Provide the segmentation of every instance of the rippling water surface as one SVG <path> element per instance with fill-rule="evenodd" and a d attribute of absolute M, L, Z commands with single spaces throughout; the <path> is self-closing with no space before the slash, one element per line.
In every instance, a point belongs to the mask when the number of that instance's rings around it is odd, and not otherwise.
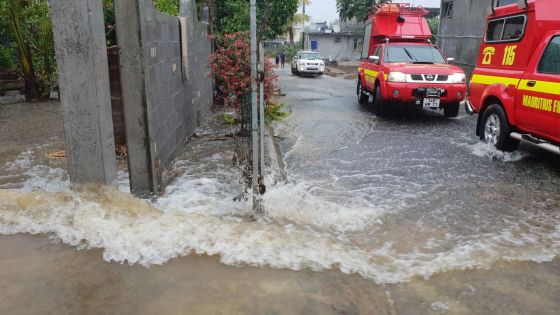
<path fill-rule="evenodd" d="M 396 283 L 451 270 L 489 267 L 497 261 L 550 261 L 560 253 L 560 181 L 554 158 L 537 155 L 527 147 L 516 153 L 498 152 L 478 142 L 472 134 L 473 120 L 469 116 L 449 121 L 437 114 L 427 113 L 413 117 L 381 120 L 348 100 L 349 95 L 296 92 L 287 101 L 293 115 L 276 128 L 288 173 L 288 180 L 270 187 L 264 199 L 267 215 L 255 221 L 249 219 L 249 203 L 232 201 L 243 191 L 238 172 L 231 168 L 232 151 L 219 151 L 209 154 L 215 144 L 207 141 L 196 141 L 174 165 L 175 178 L 162 197 L 150 201 L 133 198 L 126 193 L 126 172 L 119 173 L 121 189 L 93 186 L 71 191 L 64 170 L 42 165 L 41 148 L 31 148 L 4 166 L 0 195 L 0 234 L 24 233 L 45 234 L 79 248 L 103 248 L 105 260 L 148 266 L 165 263 L 173 258 L 194 253 L 221 256 L 222 263 L 313 270 L 338 269 L 346 273 L 356 273 L 380 283 Z"/>

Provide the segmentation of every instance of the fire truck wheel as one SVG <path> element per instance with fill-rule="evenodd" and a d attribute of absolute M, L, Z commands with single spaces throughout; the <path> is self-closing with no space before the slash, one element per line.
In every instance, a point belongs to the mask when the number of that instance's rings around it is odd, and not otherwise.
<path fill-rule="evenodd" d="M 366 104 L 367 104 L 369 98 L 367 94 L 365 94 L 360 80 L 358 80 L 357 88 L 358 102 L 363 105 Z"/>
<path fill-rule="evenodd" d="M 510 138 L 511 129 L 505 113 L 502 107 L 498 104 L 494 104 L 489 106 L 483 115 L 480 134 L 481 139 L 494 146 L 499 150 L 510 152 L 516 150 L 520 141 Z"/>
<path fill-rule="evenodd" d="M 375 92 L 374 105 L 374 109 L 376 116 L 386 116 L 388 111 L 387 104 L 388 103 L 384 100 L 380 90 L 380 86 L 377 86 Z"/>
<path fill-rule="evenodd" d="M 459 112 L 460 104 L 459 102 L 455 103 L 449 104 L 444 107 L 444 113 L 445 117 L 452 118 L 457 117 Z"/>

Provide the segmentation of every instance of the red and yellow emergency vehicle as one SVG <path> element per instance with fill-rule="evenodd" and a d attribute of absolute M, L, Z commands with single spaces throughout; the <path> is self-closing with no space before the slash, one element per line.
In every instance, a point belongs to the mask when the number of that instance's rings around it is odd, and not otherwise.
<path fill-rule="evenodd" d="M 445 59 L 441 51 L 435 46 L 430 43 L 431 33 L 425 17 L 428 12 L 420 7 L 412 8 L 410 4 L 400 3 L 387 3 L 380 6 L 374 7 L 366 24 L 366 30 L 362 55 L 363 59 L 359 66 L 359 76 L 357 84 L 358 101 L 363 104 L 369 102 L 369 96 L 373 96 L 374 107 L 376 115 L 385 115 L 390 108 L 404 104 L 405 106 L 435 109 L 443 108 L 446 117 L 457 117 L 461 101 L 465 100 L 466 90 L 466 80 L 464 72 L 461 68 L 448 64 L 453 58 Z"/>
<path fill-rule="evenodd" d="M 520 141 L 526 141 L 545 149 L 560 154 L 560 0 L 521 0 L 516 3 L 492 8 L 487 20 L 487 25 L 477 64 L 471 79 L 469 100 L 466 104 L 467 113 L 478 113 L 477 136 L 501 150 L 511 151 L 516 149 Z"/>

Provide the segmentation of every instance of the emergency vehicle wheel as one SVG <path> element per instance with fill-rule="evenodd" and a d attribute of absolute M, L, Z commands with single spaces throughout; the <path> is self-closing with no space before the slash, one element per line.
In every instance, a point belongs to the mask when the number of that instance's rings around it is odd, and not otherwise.
<path fill-rule="evenodd" d="M 494 146 L 499 150 L 508 152 L 516 150 L 520 142 L 510 137 L 511 129 L 505 113 L 501 106 L 496 104 L 488 106 L 490 107 L 483 113 L 480 136 L 481 139 Z"/>
<path fill-rule="evenodd" d="M 460 105 L 460 103 L 456 102 L 458 103 L 447 104 L 444 108 L 444 116 L 448 118 L 453 118 L 458 116 Z"/>
<path fill-rule="evenodd" d="M 383 116 L 387 115 L 388 108 L 387 107 L 387 102 L 384 100 L 380 90 L 380 86 L 377 86 L 375 92 L 374 105 L 374 109 L 376 116 Z"/>
<path fill-rule="evenodd" d="M 365 94 L 360 80 L 358 80 L 357 91 L 358 98 L 358 102 L 363 105 L 368 103 L 369 98 L 370 97 L 366 94 Z"/>

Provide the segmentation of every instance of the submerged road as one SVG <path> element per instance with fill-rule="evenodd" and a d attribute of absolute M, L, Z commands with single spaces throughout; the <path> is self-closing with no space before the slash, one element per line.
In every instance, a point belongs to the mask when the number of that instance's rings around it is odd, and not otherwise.
<path fill-rule="evenodd" d="M 557 263 L 548 263 L 530 270 L 518 269 L 521 263 L 554 261 L 560 252 L 560 160 L 557 156 L 523 145 L 519 151 L 511 153 L 500 152 L 480 142 L 475 134 L 476 116 L 468 116 L 462 108 L 458 119 L 446 119 L 441 111 L 423 111 L 385 118 L 377 118 L 369 106 L 360 106 L 357 101 L 355 81 L 325 76 L 315 78 L 294 76 L 286 71 L 280 71 L 280 82 L 290 117 L 275 127 L 285 159 L 289 181 L 276 198 L 266 197 L 280 203 L 281 195 L 290 195 L 289 201 L 284 201 L 282 207 L 300 208 L 301 216 L 293 220 L 303 225 L 302 217 L 309 218 L 308 226 L 363 254 L 361 263 L 348 257 L 348 265 L 341 263 L 341 270 L 347 268 L 379 283 L 400 283 L 419 278 L 433 278 L 424 284 L 443 281 L 432 290 L 450 292 L 444 300 L 421 304 L 425 309 L 416 313 L 491 314 L 554 314 L 560 307 L 560 271 Z M 453 271 L 467 269 L 485 269 L 491 273 L 503 267 L 505 271 L 475 284 L 465 277 L 455 275 Z M 455 281 L 466 290 L 453 289 L 448 284 Z M 402 309 L 397 302 L 396 310 L 411 315 L 410 310 Z M 272 213 L 280 210 L 273 206 Z"/>
<path fill-rule="evenodd" d="M 0 314 L 280 314 L 471 315 L 522 314 L 557 315 L 560 308 L 560 164 L 558 157 L 526 146 L 511 154 L 495 151 L 480 143 L 473 133 L 476 118 L 461 113 L 459 118 L 448 120 L 439 112 L 425 112 L 403 117 L 378 118 L 368 109 L 357 104 L 354 81 L 328 77 L 301 78 L 279 71 L 285 107 L 292 114 L 273 128 L 286 168 L 287 182 L 270 183 L 264 199 L 266 215 L 256 220 L 247 220 L 250 204 L 237 198 L 244 187 L 238 170 L 232 167 L 234 142 L 220 112 L 211 116 L 179 156 L 171 172 L 173 180 L 163 195 L 150 201 L 139 200 L 115 188 L 94 186 L 71 190 L 63 160 L 49 159 L 48 154 L 64 147 L 59 105 L 30 110 L 27 104 L 0 108 L 0 131 L 4 132 L 0 163 Z M 43 138 L 25 130 L 30 119 L 43 121 Z M 121 189 L 127 187 L 127 172 L 120 171 Z"/>

